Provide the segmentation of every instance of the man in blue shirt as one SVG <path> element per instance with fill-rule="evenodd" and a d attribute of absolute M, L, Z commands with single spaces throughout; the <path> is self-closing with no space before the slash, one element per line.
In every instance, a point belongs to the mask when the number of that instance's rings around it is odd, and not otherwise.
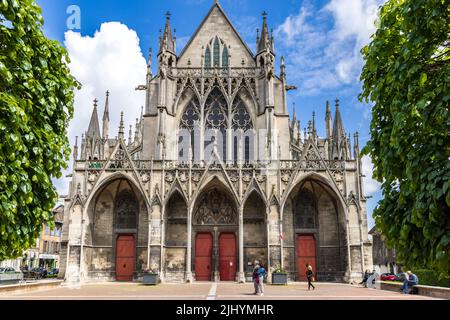
<path fill-rule="evenodd" d="M 266 275 L 266 271 L 262 263 L 260 263 L 258 271 L 259 280 L 258 283 L 259 295 L 264 295 L 264 284 L 263 286 L 264 279 Z"/>
<path fill-rule="evenodd" d="M 410 271 L 408 271 L 407 270 L 406 275 L 403 285 L 402 290 L 404 294 L 408 294 L 409 288 L 414 286 L 418 284 L 419 282 L 419 280 L 417 276 Z"/>

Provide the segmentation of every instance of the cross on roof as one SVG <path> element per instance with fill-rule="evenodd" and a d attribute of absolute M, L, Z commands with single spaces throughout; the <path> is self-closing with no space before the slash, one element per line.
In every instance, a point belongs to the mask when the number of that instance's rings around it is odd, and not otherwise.
<path fill-rule="evenodd" d="M 94 106 L 96 107 L 98 102 L 99 101 L 95 98 L 93 102 L 94 102 Z"/>
<path fill-rule="evenodd" d="M 170 11 L 167 11 L 166 14 L 166 18 L 169 19 L 171 15 Z"/>
<path fill-rule="evenodd" d="M 262 15 L 265 19 L 266 18 L 268 14 L 266 13 L 268 12 L 264 11 L 263 10 Z"/>

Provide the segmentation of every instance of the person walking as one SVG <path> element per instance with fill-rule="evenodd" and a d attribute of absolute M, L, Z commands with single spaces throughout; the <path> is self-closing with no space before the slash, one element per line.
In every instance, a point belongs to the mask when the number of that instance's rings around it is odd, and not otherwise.
<path fill-rule="evenodd" d="M 314 274 L 311 265 L 307 265 L 307 269 L 306 274 L 308 282 L 308 292 L 312 286 L 314 291 L 315 290 L 315 286 L 311 283 L 314 281 Z"/>
<path fill-rule="evenodd" d="M 254 293 L 255 295 L 259 294 L 259 273 L 258 273 L 260 266 L 258 261 L 255 261 L 254 263 L 254 267 L 252 277 L 254 285 L 255 292 Z"/>
<path fill-rule="evenodd" d="M 264 279 L 266 275 L 266 271 L 262 263 L 260 263 L 258 271 L 258 283 L 259 295 L 264 295 Z"/>
<path fill-rule="evenodd" d="M 365 287 L 367 287 L 367 281 L 370 275 L 370 270 L 366 269 L 366 271 L 365 271 L 363 279 L 359 284 L 361 284 Z"/>

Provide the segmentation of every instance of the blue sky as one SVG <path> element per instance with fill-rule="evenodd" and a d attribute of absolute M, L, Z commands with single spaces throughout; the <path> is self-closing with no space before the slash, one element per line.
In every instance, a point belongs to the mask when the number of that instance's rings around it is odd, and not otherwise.
<path fill-rule="evenodd" d="M 359 102 L 357 98 L 362 86 L 358 79 L 362 64 L 359 50 L 369 39 L 374 29 L 373 22 L 377 7 L 383 0 L 325 0 L 321 1 L 267 0 L 220 0 L 220 4 L 238 31 L 254 52 L 257 27 L 261 28 L 263 10 L 267 12 L 269 28 L 274 28 L 276 56 L 277 63 L 282 55 L 286 58 L 288 83 L 298 86 L 298 90 L 288 94 L 290 111 L 295 102 L 297 116 L 304 128 L 315 110 L 318 131 L 322 137 L 325 133 L 325 101 L 330 100 L 334 112 L 334 98 L 340 98 L 341 111 L 346 131 L 352 134 L 359 130 L 361 148 L 369 138 L 370 107 Z M 130 59 L 136 57 L 136 63 L 131 66 L 124 66 L 125 69 L 141 69 L 150 46 L 157 52 L 159 31 L 164 25 L 166 12 L 171 11 L 171 26 L 177 30 L 177 51 L 180 52 L 213 4 L 214 0 L 161 0 L 157 1 L 139 0 L 130 1 L 88 0 L 36 0 L 43 10 L 45 22 L 44 31 L 48 37 L 57 40 L 67 47 L 76 64 L 85 64 L 77 75 L 88 83 L 86 92 L 78 96 L 75 111 L 79 116 L 75 119 L 69 131 L 71 142 L 85 130 L 93 107 L 85 101 L 92 101 L 93 95 L 98 96 L 105 91 L 109 76 L 87 74 L 91 71 L 99 73 L 92 64 L 99 64 L 91 56 L 104 54 L 100 48 L 91 53 L 83 52 L 83 47 L 97 38 L 96 34 L 104 23 L 117 22 L 125 29 L 124 36 L 129 42 L 123 42 L 125 46 L 134 41 L 129 36 L 134 29 L 139 41 L 136 50 L 131 50 Z M 368 200 L 369 228 L 373 223 L 370 217 L 373 209 L 380 197 L 379 187 L 371 178 L 369 161 L 365 158 L 366 189 L 372 198 Z M 116 93 L 117 105 L 111 103 L 112 113 L 119 114 L 121 108 L 130 107 L 129 124 L 140 111 L 140 105 L 122 106 L 132 100 L 143 105 L 143 97 L 139 96 L 120 101 L 120 89 L 115 89 L 111 97 Z M 81 28 L 69 34 L 66 23 L 69 16 L 66 11 L 70 5 L 78 5 L 81 11 Z M 56 185 L 62 194 L 66 194 L 67 183 L 58 181 Z M 111 42 L 111 37 L 104 41 L 103 49 Z M 155 56 L 153 62 L 153 73 L 157 72 Z M 117 42 L 120 43 L 122 33 L 117 32 Z M 106 64 L 101 71 L 112 72 L 104 69 L 110 67 Z M 138 80 L 143 76 L 138 72 Z M 111 53 L 105 50 L 104 55 Z"/>

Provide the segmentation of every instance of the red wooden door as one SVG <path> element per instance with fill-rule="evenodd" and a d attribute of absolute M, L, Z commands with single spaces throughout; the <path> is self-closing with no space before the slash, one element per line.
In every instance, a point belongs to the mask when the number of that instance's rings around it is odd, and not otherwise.
<path fill-rule="evenodd" d="M 134 236 L 130 235 L 119 235 L 116 242 L 116 281 L 132 281 L 135 261 L 135 243 Z"/>
<path fill-rule="evenodd" d="M 235 234 L 231 233 L 221 233 L 219 237 L 219 263 L 220 281 L 234 281 L 236 273 L 236 241 Z"/>
<path fill-rule="evenodd" d="M 296 245 L 297 255 L 297 266 L 299 277 L 301 281 L 307 281 L 306 273 L 307 269 L 306 264 L 312 265 L 313 272 L 315 275 L 316 271 L 316 243 L 315 239 L 313 235 L 297 235 L 297 241 Z"/>
<path fill-rule="evenodd" d="M 199 233 L 196 235 L 195 250 L 195 258 L 194 264 L 196 280 L 201 281 L 210 281 L 212 268 L 211 267 L 212 255 L 213 239 L 211 233 Z"/>

